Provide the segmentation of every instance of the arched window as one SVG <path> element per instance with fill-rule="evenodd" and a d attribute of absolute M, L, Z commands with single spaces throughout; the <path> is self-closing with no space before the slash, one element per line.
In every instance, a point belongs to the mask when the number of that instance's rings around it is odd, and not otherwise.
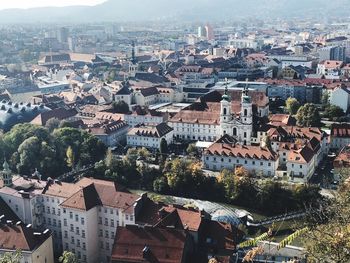
<path fill-rule="evenodd" d="M 227 113 L 227 109 L 225 107 L 223 113 L 224 111 L 224 115 L 228 114 Z"/>
<path fill-rule="evenodd" d="M 247 111 L 248 113 L 247 109 L 244 109 L 244 116 L 247 116 Z"/>
<path fill-rule="evenodd" d="M 233 128 L 233 136 L 237 136 L 237 128 Z"/>

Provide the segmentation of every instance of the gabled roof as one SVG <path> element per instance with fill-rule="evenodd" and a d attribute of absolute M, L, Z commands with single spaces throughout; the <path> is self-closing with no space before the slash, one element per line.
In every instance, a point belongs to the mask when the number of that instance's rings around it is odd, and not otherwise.
<path fill-rule="evenodd" d="M 74 116 L 78 113 L 76 109 L 56 108 L 58 109 L 52 109 L 54 110 L 44 112 L 38 115 L 32 122 L 34 124 L 40 125 L 44 126 L 47 122 L 49 120 L 54 118 L 60 120 L 64 120 L 70 118 Z"/>
<path fill-rule="evenodd" d="M 334 137 L 350 138 L 350 124 L 348 123 L 343 123 L 339 124 L 332 124 L 331 129 L 331 136 Z"/>
<path fill-rule="evenodd" d="M 305 145 L 305 146 L 298 150 L 291 151 L 288 157 L 288 161 L 291 162 L 295 163 L 306 164 L 310 162 L 314 156 L 315 154 L 313 150 L 307 145 Z"/>
<path fill-rule="evenodd" d="M 93 183 L 81 189 L 70 197 L 61 204 L 61 206 L 85 211 L 89 211 L 92 208 L 96 206 L 102 205 L 102 204 L 95 187 Z"/>
<path fill-rule="evenodd" d="M 168 79 L 162 76 L 158 75 L 154 73 L 138 72 L 135 75 L 135 79 L 137 80 L 146 81 L 148 82 L 160 84 L 165 82 L 169 82 Z"/>
<path fill-rule="evenodd" d="M 205 154 L 211 155 L 224 156 L 232 156 L 236 157 L 253 159 L 260 160 L 269 160 L 274 161 L 278 159 L 278 154 L 268 148 L 263 148 L 259 146 L 252 146 L 232 144 L 225 143 L 221 143 L 217 141 L 217 142 L 213 143 L 205 152 Z"/>
<path fill-rule="evenodd" d="M 111 258 L 112 258 L 112 262 L 128 262 L 139 263 L 150 262 L 173 263 L 179 263 L 184 262 L 184 250 L 188 241 L 186 232 L 184 231 L 169 228 L 141 227 L 134 225 L 128 225 L 125 227 L 118 227 Z"/>
<path fill-rule="evenodd" d="M 128 87 L 126 86 L 124 86 L 116 92 L 116 95 L 130 95 L 132 93 Z"/>
<path fill-rule="evenodd" d="M 132 135 L 148 137 L 152 137 L 161 138 L 170 132 L 173 131 L 173 128 L 172 128 L 165 123 L 161 123 L 156 126 L 143 126 L 135 127 L 130 130 L 129 129 L 128 135 Z"/>
<path fill-rule="evenodd" d="M 16 250 L 29 251 L 33 251 L 44 242 L 51 236 L 50 230 L 45 233 L 34 234 L 36 231 L 31 228 L 24 225 L 17 216 L 0 196 L 0 215 L 4 216 L 0 221 L 0 249 L 10 250 L 11 251 Z"/>

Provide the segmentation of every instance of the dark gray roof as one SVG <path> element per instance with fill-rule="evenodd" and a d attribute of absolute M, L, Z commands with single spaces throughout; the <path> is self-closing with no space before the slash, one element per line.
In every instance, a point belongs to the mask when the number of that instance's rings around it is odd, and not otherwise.
<path fill-rule="evenodd" d="M 150 88 L 146 88 L 140 89 L 141 94 L 145 97 L 146 97 L 159 94 L 159 92 L 157 88 L 155 87 L 148 87 Z"/>
<path fill-rule="evenodd" d="M 59 62 L 64 61 L 70 61 L 71 59 L 69 54 L 56 54 L 54 55 L 49 55 L 45 56 L 45 63 Z"/>
<path fill-rule="evenodd" d="M 41 90 L 35 85 L 30 85 L 32 86 L 28 86 L 22 87 L 24 86 L 19 87 L 15 87 L 7 88 L 6 91 L 10 94 L 16 94 L 32 92 L 39 91 Z"/>
<path fill-rule="evenodd" d="M 162 76 L 158 75 L 154 73 L 139 72 L 135 74 L 135 79 L 138 80 L 146 81 L 148 82 L 160 84 L 161 83 L 168 82 L 170 81 L 166 78 Z"/>
<path fill-rule="evenodd" d="M 116 92 L 116 95 L 130 95 L 132 93 L 128 87 L 126 86 L 124 86 Z"/>
<path fill-rule="evenodd" d="M 33 105 L 29 103 L 28 104 L 20 103 L 12 103 L 12 102 L 4 100 L 0 102 L 0 129 L 7 131 L 11 129 L 15 125 L 20 123 L 29 122 L 33 120 L 37 116 L 41 113 L 50 110 L 42 105 Z"/>

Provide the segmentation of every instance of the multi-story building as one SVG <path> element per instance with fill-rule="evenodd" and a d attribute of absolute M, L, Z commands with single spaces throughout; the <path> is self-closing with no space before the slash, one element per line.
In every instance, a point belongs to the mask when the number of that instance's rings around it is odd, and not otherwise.
<path fill-rule="evenodd" d="M 350 89 L 342 86 L 339 86 L 330 92 L 330 104 L 340 107 L 345 113 L 349 111 L 348 110 L 350 106 Z"/>
<path fill-rule="evenodd" d="M 109 121 L 101 122 L 94 124 L 91 125 L 87 127 L 87 131 L 95 136 L 100 140 L 107 146 L 109 147 L 113 147 L 126 141 L 126 135 L 128 131 L 129 127 L 126 122 L 122 121 L 123 120 L 119 120 L 117 121 Z"/>
<path fill-rule="evenodd" d="M 124 120 L 129 126 L 134 127 L 138 125 L 142 125 L 143 124 L 148 126 L 149 125 L 157 125 L 166 121 L 167 120 L 167 116 L 163 114 L 153 110 L 148 110 L 148 109 L 137 106 L 136 106 L 134 110 L 131 114 L 125 114 L 124 116 Z"/>
<path fill-rule="evenodd" d="M 330 137 L 331 143 L 330 148 L 338 150 L 342 149 L 344 147 L 348 146 L 350 143 L 350 124 L 346 123 L 336 124 L 336 123 L 332 125 L 331 130 L 331 139 Z"/>
<path fill-rule="evenodd" d="M 236 139 L 226 134 L 205 150 L 203 157 L 203 162 L 206 169 L 218 171 L 225 169 L 234 170 L 238 167 L 243 167 L 253 174 L 273 177 L 274 176 L 286 179 L 292 182 L 303 183 L 307 182 L 314 173 L 317 166 L 322 160 L 329 149 L 328 136 L 318 128 L 302 128 L 294 126 L 288 126 L 288 122 L 281 125 L 276 122 L 271 122 L 279 125 L 274 127 L 272 123 L 271 128 L 264 132 L 260 131 L 257 132 L 257 137 L 252 139 L 254 146 L 246 146 L 241 143 L 237 143 Z"/>
<path fill-rule="evenodd" d="M 343 62 L 342 61 L 338 61 L 326 60 L 321 62 L 320 62 L 317 67 L 317 74 L 325 76 L 327 78 L 339 78 L 341 74 L 341 67 L 343 66 Z"/>
<path fill-rule="evenodd" d="M 143 126 L 143 125 L 135 127 L 129 130 L 127 134 L 127 145 L 134 147 L 143 147 L 153 149 L 160 149 L 162 139 L 165 139 L 168 145 L 173 141 L 173 128 L 169 127 L 166 123 L 162 123 L 155 126 Z"/>
<path fill-rule="evenodd" d="M 41 231 L 33 229 L 32 225 L 23 223 L 0 196 L 0 222 L 1 226 L 0 231 L 0 257 L 6 253 L 14 253 L 19 250 L 21 253 L 20 263 L 54 263 L 53 245 L 52 238 L 52 233 L 48 228 Z"/>
<path fill-rule="evenodd" d="M 328 47 L 320 48 L 318 51 L 319 55 L 319 59 L 320 61 L 329 60 L 333 60 L 346 62 L 346 47 L 340 46 L 326 46 Z"/>
<path fill-rule="evenodd" d="M 277 170 L 279 161 L 278 154 L 274 152 L 271 148 L 265 147 L 241 145 L 237 144 L 234 138 L 228 135 L 225 135 L 209 147 L 206 150 L 203 155 L 203 160 L 205 169 L 220 171 L 224 169 L 234 170 L 238 167 L 243 167 L 252 173 L 271 177 L 275 175 L 275 171 Z"/>
<path fill-rule="evenodd" d="M 7 168 L 3 173 L 7 174 L 7 180 L 3 180 L 3 186 L 0 190 L 0 196 L 25 224 L 31 224 L 36 228 L 41 229 L 46 228 L 51 230 L 53 234 L 54 252 L 59 255 L 64 250 L 68 250 L 74 252 L 77 256 L 80 262 L 110 262 L 110 257 L 117 226 L 122 226 L 135 223 L 135 217 L 140 207 L 138 195 L 131 194 L 112 182 L 84 178 L 76 183 L 65 183 L 55 180 L 49 179 L 45 181 L 40 180 L 40 174 L 36 172 L 32 177 L 25 178 L 17 176 L 13 177 Z"/>
<path fill-rule="evenodd" d="M 250 145 L 253 132 L 253 119 L 258 116 L 268 116 L 268 101 L 266 95 L 262 92 L 258 92 L 245 90 L 244 92 L 239 90 L 230 92 L 230 97 L 227 88 L 223 96 L 217 90 L 204 96 L 198 101 L 187 107 L 182 110 L 169 120 L 169 125 L 174 128 L 174 136 L 178 139 L 193 141 L 197 140 L 214 142 L 226 133 L 236 138 L 240 143 Z M 220 103 L 216 101 L 221 97 Z"/>

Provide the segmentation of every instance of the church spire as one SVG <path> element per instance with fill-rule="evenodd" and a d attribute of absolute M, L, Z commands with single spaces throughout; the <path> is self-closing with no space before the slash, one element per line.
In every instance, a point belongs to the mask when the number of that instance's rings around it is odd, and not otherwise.
<path fill-rule="evenodd" d="M 222 97 L 223 100 L 229 101 L 230 99 L 229 95 L 228 94 L 228 82 L 226 78 L 225 81 L 225 88 L 224 95 Z"/>
<path fill-rule="evenodd" d="M 3 164 L 3 170 L 1 172 L 1 177 L 3 181 L 4 186 L 6 186 L 8 187 L 12 185 L 12 171 L 10 169 L 9 165 L 6 160 L 6 158 Z"/>

